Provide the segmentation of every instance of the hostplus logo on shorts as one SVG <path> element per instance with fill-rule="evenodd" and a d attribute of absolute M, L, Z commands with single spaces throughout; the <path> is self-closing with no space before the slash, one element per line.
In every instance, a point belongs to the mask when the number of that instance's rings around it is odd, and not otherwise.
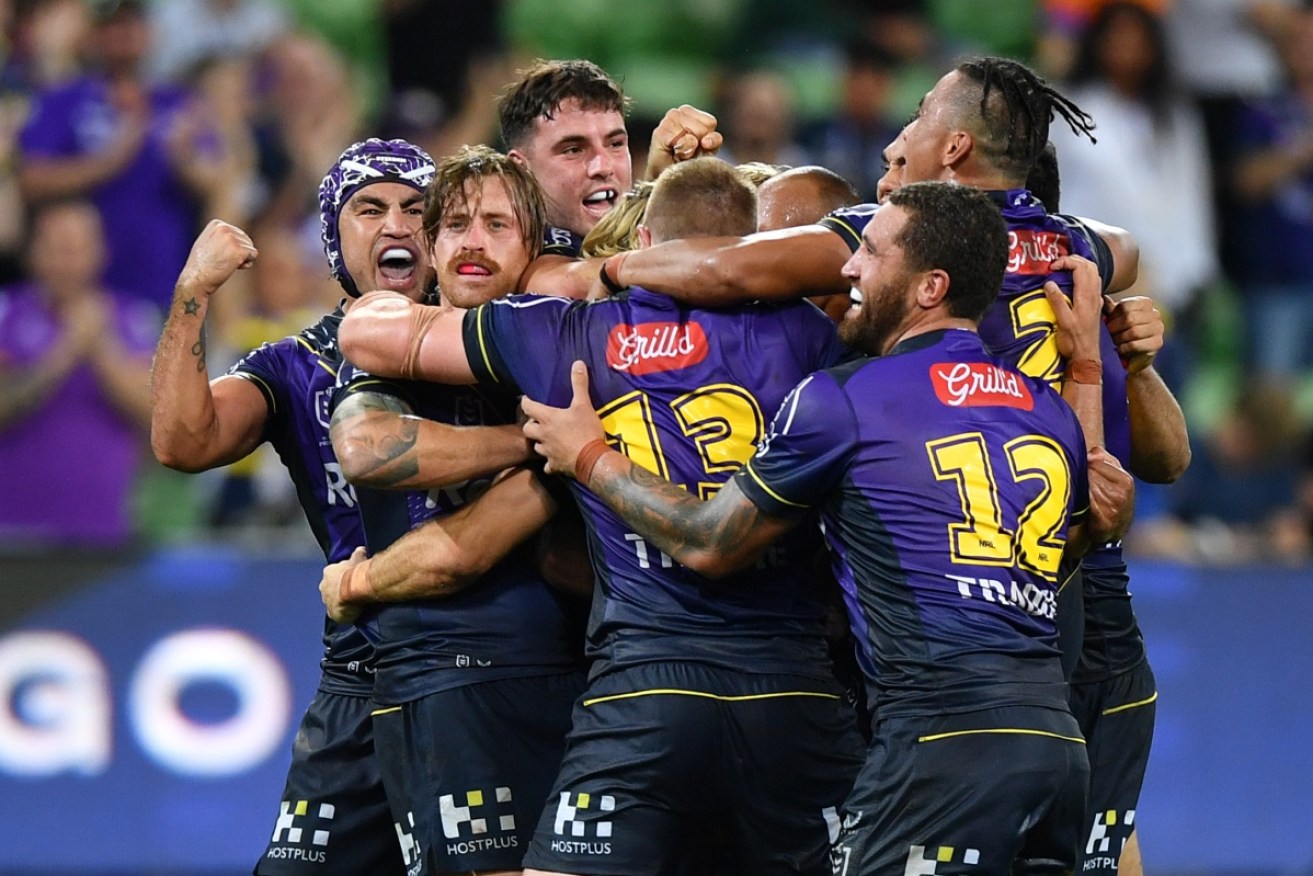
<path fill-rule="evenodd" d="M 314 806 L 307 800 L 281 801 L 280 810 L 266 858 L 281 860 L 297 860 L 324 864 L 327 859 L 327 848 L 330 838 L 330 827 L 335 815 L 335 805 L 328 803 L 321 803 Z"/>
<path fill-rule="evenodd" d="M 952 846 L 930 846 L 912 845 L 909 850 L 907 862 L 904 872 L 906 876 L 935 876 L 939 865 L 953 863 L 968 866 L 975 866 L 979 864 L 980 856 L 979 850 L 971 848 L 959 849 Z"/>
<path fill-rule="evenodd" d="M 611 853 L 612 821 L 607 814 L 614 812 L 616 803 L 614 796 L 608 795 L 594 796 L 586 791 L 574 795 L 562 791 L 555 816 L 554 831 L 556 835 L 567 839 L 552 838 L 551 851 L 562 853 L 592 855 L 607 855 Z"/>
<path fill-rule="evenodd" d="M 448 855 L 459 855 L 494 849 L 516 848 L 519 838 L 515 835 L 516 825 L 512 804 L 513 796 L 510 787 L 496 787 L 490 798 L 481 789 L 469 790 L 460 795 L 444 794 L 439 797 L 440 811 L 444 836 L 448 841 L 446 848 Z"/>
<path fill-rule="evenodd" d="M 417 876 L 422 870 L 421 846 L 414 836 L 415 822 L 413 811 L 408 811 L 407 818 L 409 830 L 405 829 L 401 823 L 394 821 L 394 827 L 403 857 L 403 862 L 406 868 L 407 876 Z"/>
<path fill-rule="evenodd" d="M 1085 847 L 1085 855 L 1082 870 L 1089 871 L 1103 868 L 1115 871 L 1118 866 L 1121 852 L 1133 831 L 1135 819 L 1135 810 L 1120 812 L 1116 810 L 1107 810 L 1094 815 L 1090 834 Z"/>

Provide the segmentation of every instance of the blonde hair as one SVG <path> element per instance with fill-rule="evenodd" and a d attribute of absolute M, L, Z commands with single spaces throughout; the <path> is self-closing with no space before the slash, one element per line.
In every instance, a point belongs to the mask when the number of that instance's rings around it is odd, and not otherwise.
<path fill-rule="evenodd" d="M 737 164 L 735 168 L 754 188 L 758 188 L 766 181 L 790 169 L 788 166 L 771 164 L 755 161 Z"/>
<path fill-rule="evenodd" d="M 603 258 L 639 248 L 638 227 L 642 221 L 654 186 L 652 182 L 639 182 L 608 212 L 602 217 L 584 239 L 581 246 L 581 255 L 585 258 Z"/>

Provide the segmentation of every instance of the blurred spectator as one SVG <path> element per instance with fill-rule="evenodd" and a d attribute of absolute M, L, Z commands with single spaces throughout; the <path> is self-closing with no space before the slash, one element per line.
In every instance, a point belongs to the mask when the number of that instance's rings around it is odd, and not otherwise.
<path fill-rule="evenodd" d="M 1247 103 L 1239 114 L 1236 125 L 1237 157 L 1231 178 L 1238 199 L 1236 265 L 1250 327 L 1250 360 L 1259 372 L 1270 377 L 1288 377 L 1313 363 L 1309 348 L 1313 340 L 1313 11 L 1300 13 L 1286 37 L 1283 50 L 1288 76 L 1287 86 L 1271 98 Z"/>
<path fill-rule="evenodd" d="M 852 183 L 864 200 L 875 200 L 877 183 L 884 172 L 883 150 L 899 132 L 903 120 L 894 116 L 893 98 L 896 81 L 896 62 L 892 55 L 868 41 L 858 41 L 848 45 L 840 93 L 840 104 L 835 117 L 825 122 L 805 138 L 817 163 L 834 171 Z"/>
<path fill-rule="evenodd" d="M 112 296 L 99 283 L 105 252 L 100 220 L 94 207 L 86 202 L 65 201 L 47 204 L 35 216 L 28 253 L 32 281 L 0 291 L 0 484 L 0 539 L 12 546 L 67 544 L 107 546 L 124 544 L 130 537 L 129 492 L 145 448 L 150 416 L 148 377 L 150 358 L 161 325 L 154 308 L 144 302 Z"/>
<path fill-rule="evenodd" d="M 205 219 L 220 218 L 243 227 L 262 205 L 268 193 L 259 176 L 259 147 L 256 139 L 254 87 L 250 60 L 241 57 L 225 58 L 215 57 L 199 62 L 190 73 L 191 98 L 170 133 L 168 144 L 176 165 L 185 168 L 189 184 L 202 200 L 200 213 Z"/>
<path fill-rule="evenodd" d="M 195 65 L 206 59 L 218 57 L 251 57 L 260 53 L 285 34 L 288 28 L 287 17 L 279 5 L 268 0 L 153 0 L 150 6 L 150 17 L 153 28 L 152 52 L 149 61 L 150 72 L 157 78 L 178 81 L 189 75 Z"/>
<path fill-rule="evenodd" d="M 1209 159 L 1201 121 L 1187 100 L 1175 89 L 1162 21 L 1138 3 L 1116 2 L 1104 6 L 1081 39 L 1067 94 L 1096 120 L 1097 145 L 1059 123 L 1050 130 L 1062 170 L 1063 210 L 1124 227 L 1134 234 L 1140 245 L 1140 271 L 1135 292 L 1151 295 L 1165 312 L 1186 323 L 1201 289 L 1219 277 Z M 1169 383 L 1178 384 L 1184 369 L 1181 362 L 1158 361 Z M 1184 335 L 1166 354 L 1181 356 L 1187 346 Z"/>
<path fill-rule="evenodd" d="M 12 51 L 6 62 L 5 84 L 18 88 L 33 90 L 70 80 L 80 72 L 80 57 L 91 23 L 86 0 L 32 0 L 18 4 L 14 11 Z"/>
<path fill-rule="evenodd" d="M 1089 28 L 1101 10 L 1114 0 L 1041 0 L 1041 30 L 1036 48 L 1037 64 L 1046 77 L 1056 80 L 1066 79 L 1071 74 L 1081 37 Z M 1135 0 L 1154 15 L 1163 16 L 1171 0 Z"/>
<path fill-rule="evenodd" d="M 19 179 L 28 202 L 71 196 L 91 198 L 101 212 L 108 248 L 105 282 L 114 292 L 146 299 L 165 309 L 171 298 L 174 281 L 187 256 L 195 220 L 195 202 L 184 182 L 193 154 L 169 149 L 171 132 L 186 101 L 185 92 L 173 87 L 152 87 L 142 78 L 141 65 L 149 49 L 151 34 L 141 3 L 134 0 L 98 0 L 94 7 L 96 21 L 92 41 L 95 70 L 67 84 L 54 86 L 37 95 L 29 121 L 21 136 L 22 158 Z"/>
<path fill-rule="evenodd" d="M 721 117 L 724 123 L 725 143 L 718 156 L 731 164 L 753 162 L 775 165 L 794 166 L 809 163 L 806 154 L 795 140 L 794 98 L 787 83 L 778 75 L 766 70 L 757 70 L 740 75 L 729 84 Z"/>
<path fill-rule="evenodd" d="M 293 227 L 305 221 L 313 224 L 313 239 L 318 240 L 318 206 L 314 196 L 324 169 L 334 163 L 342 150 L 356 139 L 361 126 L 362 110 L 350 70 L 341 56 L 322 39 L 306 34 L 295 34 L 274 45 L 269 52 L 268 95 L 262 109 L 261 129 L 262 151 L 262 173 L 272 190 L 263 210 L 264 219 L 283 227 Z"/>
<path fill-rule="evenodd" d="M 462 0 L 388 0 L 383 5 L 386 21 L 388 75 L 391 88 L 387 126 L 408 137 L 424 132 L 432 133 L 465 106 L 472 61 L 502 55 L 501 0 L 488 0 L 475 4 Z M 450 26 L 457 19 L 461 27 Z"/>
<path fill-rule="evenodd" d="M 1279 385 L 1255 381 L 1243 387 L 1234 406 L 1195 452 L 1191 467 L 1173 491 L 1172 516 L 1143 522 L 1131 530 L 1132 547 L 1137 553 L 1186 561 L 1225 564 L 1266 561 L 1297 562 L 1307 558 L 1311 539 L 1298 504 L 1297 480 L 1293 476 L 1302 435 L 1289 393 Z"/>

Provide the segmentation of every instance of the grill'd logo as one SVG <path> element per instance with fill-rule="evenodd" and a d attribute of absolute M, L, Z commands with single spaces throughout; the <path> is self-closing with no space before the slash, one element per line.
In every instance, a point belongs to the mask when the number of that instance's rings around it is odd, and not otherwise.
<path fill-rule="evenodd" d="M 938 363 L 930 367 L 930 377 L 940 403 L 953 407 L 1002 406 L 1029 411 L 1033 409 L 1033 398 L 1028 387 L 1017 373 L 1007 371 L 985 363 Z"/>
<path fill-rule="evenodd" d="M 1062 233 L 1021 229 L 1008 232 L 1009 251 L 1008 256 L 1007 273 L 1025 275 L 1042 275 L 1050 272 L 1050 262 L 1070 253 L 1069 241 L 1066 235 Z"/>
<path fill-rule="evenodd" d="M 702 362 L 708 354 L 708 342 L 702 327 L 696 323 L 657 322 L 634 325 L 620 324 L 611 330 L 607 343 L 607 363 L 611 369 L 637 375 L 681 369 Z"/>

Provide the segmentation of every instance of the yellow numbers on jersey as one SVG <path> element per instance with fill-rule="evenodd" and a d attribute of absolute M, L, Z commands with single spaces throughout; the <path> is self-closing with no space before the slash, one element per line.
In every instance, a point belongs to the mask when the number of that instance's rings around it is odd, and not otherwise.
<path fill-rule="evenodd" d="M 710 384 L 682 395 L 669 404 L 684 435 L 693 441 L 707 476 L 734 472 L 748 460 L 764 436 L 765 422 L 759 403 L 746 389 L 730 384 Z M 669 468 L 652 415 L 651 400 L 646 393 L 636 390 L 613 401 L 598 412 L 609 443 L 636 464 L 665 479 L 670 480 Z M 701 499 L 708 499 L 721 487 L 720 481 L 699 481 L 696 490 Z"/>
<path fill-rule="evenodd" d="M 1009 304 L 1013 331 L 1018 340 L 1030 338 L 1030 342 L 1017 363 L 1017 368 L 1025 374 L 1055 385 L 1062 380 L 1063 362 L 1058 350 L 1055 332 L 1055 315 L 1042 289 L 1014 298 Z"/>
<path fill-rule="evenodd" d="M 1070 498 L 1070 467 L 1058 443 L 1040 435 L 1026 435 L 1007 442 L 1003 448 L 1014 484 L 1038 480 L 1040 489 L 1035 498 L 1019 514 L 1015 531 L 1004 526 L 998 486 L 982 433 L 962 433 L 925 443 L 936 480 L 954 480 L 965 520 L 947 525 L 951 560 L 957 564 L 999 566 L 1018 565 L 1052 580 L 1056 579 L 1065 541 L 1059 534 L 1066 521 Z"/>

